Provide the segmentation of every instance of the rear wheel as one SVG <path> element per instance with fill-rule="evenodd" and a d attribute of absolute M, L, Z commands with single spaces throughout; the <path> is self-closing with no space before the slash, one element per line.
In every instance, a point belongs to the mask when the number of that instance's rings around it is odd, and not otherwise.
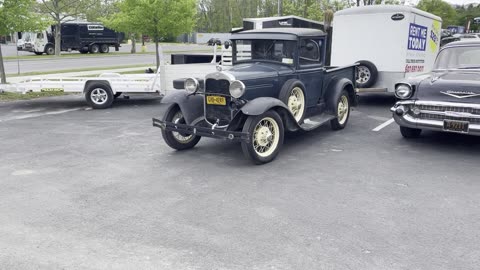
<path fill-rule="evenodd" d="M 249 116 L 246 121 L 243 128 L 243 132 L 247 132 L 250 136 L 249 142 L 242 142 L 242 149 L 246 157 L 250 158 L 255 164 L 262 164 L 270 162 L 276 158 L 283 144 L 284 136 L 284 128 L 282 120 L 278 113 L 272 110 L 270 110 L 261 115 L 255 116 Z"/>
<path fill-rule="evenodd" d="M 336 118 L 331 120 L 330 123 L 332 129 L 335 130 L 339 130 L 344 128 L 347 124 L 349 118 L 350 112 L 350 101 L 348 93 L 346 90 L 343 90 L 340 95 L 338 99 L 336 105 L 337 103 L 336 114 L 337 112 Z"/>
<path fill-rule="evenodd" d="M 400 126 L 400 131 L 403 137 L 409 139 L 418 138 L 421 134 L 422 130 L 421 129 L 407 128 L 409 127 Z"/>
<path fill-rule="evenodd" d="M 100 47 L 100 53 L 107 53 L 109 52 L 109 48 L 108 44 L 102 44 Z"/>
<path fill-rule="evenodd" d="M 53 46 L 52 45 L 48 45 L 45 49 L 46 54 L 49 55 L 53 55 L 55 54 L 55 50 Z"/>
<path fill-rule="evenodd" d="M 95 44 L 94 44 L 92 45 L 91 45 L 89 50 L 91 54 L 92 53 L 98 53 L 99 51 L 99 45 Z"/>
<path fill-rule="evenodd" d="M 162 136 L 167 145 L 174 149 L 179 150 L 184 150 L 192 148 L 198 143 L 201 138 L 200 136 L 190 135 L 186 134 L 182 134 L 178 132 L 172 131 L 166 131 L 162 129 Z M 183 114 L 178 106 L 173 106 L 166 114 L 163 121 L 181 124 L 186 124 Z"/>
<path fill-rule="evenodd" d="M 91 83 L 85 93 L 85 97 L 87 102 L 92 108 L 97 109 L 104 109 L 109 107 L 112 105 L 114 98 L 113 92 L 108 84 L 98 82 L 96 83 Z"/>

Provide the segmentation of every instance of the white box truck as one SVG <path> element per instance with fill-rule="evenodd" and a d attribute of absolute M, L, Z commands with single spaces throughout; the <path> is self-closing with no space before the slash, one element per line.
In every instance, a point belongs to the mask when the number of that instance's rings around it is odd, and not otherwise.
<path fill-rule="evenodd" d="M 396 5 L 377 5 L 345 9 L 334 13 L 333 28 L 331 66 L 342 66 L 355 62 L 359 63 L 357 81 L 358 92 L 394 92 L 394 84 L 401 79 L 430 71 L 433 65 L 440 46 L 441 18 L 432 14 L 422 11 L 412 7 Z"/>

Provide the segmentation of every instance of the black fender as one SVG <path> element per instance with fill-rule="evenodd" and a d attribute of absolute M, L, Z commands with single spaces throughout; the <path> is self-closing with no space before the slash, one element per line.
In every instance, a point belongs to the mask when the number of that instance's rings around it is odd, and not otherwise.
<path fill-rule="evenodd" d="M 184 90 L 174 90 L 169 93 L 164 97 L 162 99 L 160 109 L 160 115 L 162 115 L 161 120 L 166 112 L 173 106 L 179 106 L 182 113 L 186 122 L 189 126 L 194 120 L 204 115 L 204 100 L 203 95 L 192 95 L 188 93 Z"/>
<path fill-rule="evenodd" d="M 300 127 L 286 105 L 280 100 L 276 98 L 268 97 L 262 97 L 251 100 L 245 104 L 235 116 L 230 123 L 229 130 L 234 128 L 238 128 L 245 121 L 248 116 L 255 116 L 260 115 L 264 113 L 269 110 L 274 110 L 278 112 L 281 117 L 283 121 L 286 130 L 291 131 L 295 131 L 300 129 Z"/>
<path fill-rule="evenodd" d="M 337 79 L 332 79 L 332 80 L 325 89 L 326 93 L 325 98 L 327 110 L 334 115 L 336 115 L 337 106 L 337 102 L 343 90 L 346 90 L 348 93 L 350 98 L 351 106 L 358 106 L 358 101 L 352 81 L 346 78 L 339 78 Z"/>

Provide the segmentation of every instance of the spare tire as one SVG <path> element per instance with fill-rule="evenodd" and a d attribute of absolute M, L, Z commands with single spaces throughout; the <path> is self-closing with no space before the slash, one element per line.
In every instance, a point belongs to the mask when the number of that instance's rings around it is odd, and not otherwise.
<path fill-rule="evenodd" d="M 376 67 L 373 63 L 368 61 L 362 60 L 363 61 L 358 61 L 356 62 L 360 64 L 357 67 L 357 75 L 356 79 L 357 87 L 360 88 L 368 88 L 374 85 L 377 80 L 378 76 L 378 71 Z"/>

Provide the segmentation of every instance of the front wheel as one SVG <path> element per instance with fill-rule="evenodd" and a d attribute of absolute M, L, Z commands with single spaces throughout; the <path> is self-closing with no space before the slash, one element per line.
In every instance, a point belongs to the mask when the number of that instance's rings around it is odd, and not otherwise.
<path fill-rule="evenodd" d="M 243 128 L 243 132 L 249 133 L 249 142 L 242 142 L 242 149 L 246 157 L 250 158 L 255 164 L 262 164 L 270 162 L 276 158 L 283 144 L 284 136 L 284 128 L 282 119 L 277 112 L 270 110 L 261 115 L 255 116 L 249 116 L 246 121 Z"/>
<path fill-rule="evenodd" d="M 418 138 L 420 135 L 422 131 L 421 129 L 407 128 L 409 127 L 400 126 L 400 131 L 403 137 L 409 139 Z"/>
<path fill-rule="evenodd" d="M 200 136 L 184 134 L 178 132 L 172 131 L 166 131 L 162 129 L 162 136 L 167 145 L 174 149 L 179 150 L 184 150 L 192 148 L 198 143 L 201 138 Z M 183 114 L 178 106 L 172 106 L 166 114 L 163 121 L 179 124 L 186 124 Z"/>
<path fill-rule="evenodd" d="M 336 118 L 331 120 L 330 123 L 332 129 L 335 130 L 339 130 L 344 129 L 348 121 L 350 113 L 350 101 L 348 93 L 346 90 L 343 90 L 340 95 L 336 103 L 337 104 L 336 113 Z"/>
<path fill-rule="evenodd" d="M 49 55 L 54 55 L 55 53 L 55 49 L 52 45 L 48 45 L 45 50 L 46 54 Z"/>

